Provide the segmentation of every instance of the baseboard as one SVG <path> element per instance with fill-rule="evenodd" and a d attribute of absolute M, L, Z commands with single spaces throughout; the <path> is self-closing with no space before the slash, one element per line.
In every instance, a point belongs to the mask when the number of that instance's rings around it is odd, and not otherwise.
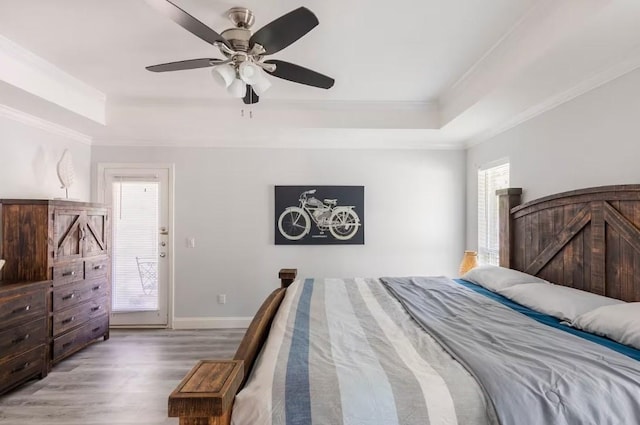
<path fill-rule="evenodd" d="M 218 329 L 241 328 L 248 328 L 248 327 L 253 317 L 177 317 L 173 319 L 173 329 Z"/>

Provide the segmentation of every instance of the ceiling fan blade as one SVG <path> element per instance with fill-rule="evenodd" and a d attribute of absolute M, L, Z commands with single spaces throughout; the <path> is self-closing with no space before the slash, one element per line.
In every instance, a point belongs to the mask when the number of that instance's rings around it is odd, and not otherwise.
<path fill-rule="evenodd" d="M 172 71 L 185 70 L 209 67 L 215 65 L 219 62 L 224 62 L 220 59 L 200 58 L 202 59 L 196 59 L 173 62 L 155 65 L 146 67 L 147 71 L 158 72 L 163 72 Z"/>
<path fill-rule="evenodd" d="M 256 42 L 264 47 L 267 55 L 273 54 L 283 49 L 296 41 L 320 23 L 317 18 L 308 8 L 300 7 L 280 17 L 258 30 L 250 39 L 250 47 Z"/>
<path fill-rule="evenodd" d="M 247 85 L 247 90 L 243 100 L 244 103 L 249 105 L 258 103 L 259 101 L 259 97 L 255 92 L 251 86 L 252 85 Z"/>
<path fill-rule="evenodd" d="M 276 64 L 276 69 L 272 72 L 270 74 L 283 79 L 294 82 L 320 88 L 329 89 L 334 85 L 335 80 L 329 77 L 306 68 L 288 62 L 277 60 L 268 60 L 263 63 Z"/>
<path fill-rule="evenodd" d="M 155 8 L 159 12 L 164 14 L 184 28 L 205 41 L 211 44 L 218 42 L 223 43 L 229 47 L 231 47 L 228 41 L 215 31 L 170 1 L 168 0 L 146 0 L 148 4 Z"/>

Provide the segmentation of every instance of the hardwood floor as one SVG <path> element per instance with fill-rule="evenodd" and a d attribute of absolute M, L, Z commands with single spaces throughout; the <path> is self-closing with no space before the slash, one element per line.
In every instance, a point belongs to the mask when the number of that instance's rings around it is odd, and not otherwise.
<path fill-rule="evenodd" d="M 32 381 L 12 392 L 0 397 L 0 425 L 141 425 L 176 425 L 179 419 L 167 417 L 167 402 L 169 394 L 199 359 L 227 359 L 233 356 L 244 334 L 244 329 L 176 331 L 170 330 L 112 330 L 109 341 L 94 344 L 54 367 L 46 378 Z"/>

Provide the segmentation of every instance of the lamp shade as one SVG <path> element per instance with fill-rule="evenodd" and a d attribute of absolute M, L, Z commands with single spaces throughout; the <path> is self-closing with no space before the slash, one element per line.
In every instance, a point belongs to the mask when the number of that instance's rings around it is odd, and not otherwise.
<path fill-rule="evenodd" d="M 234 79 L 232 83 L 228 86 L 228 93 L 232 96 L 238 98 L 242 98 L 245 96 L 246 92 L 246 86 L 245 82 L 240 79 Z"/>
<path fill-rule="evenodd" d="M 262 96 L 264 92 L 265 92 L 271 87 L 271 83 L 268 78 L 267 78 L 263 75 L 259 78 L 257 82 L 252 85 L 253 88 L 255 92 L 258 96 Z M 264 75 L 264 73 L 261 69 L 261 73 L 263 73 Z"/>
<path fill-rule="evenodd" d="M 271 87 L 271 82 L 270 82 L 262 68 L 250 62 L 244 62 L 239 65 L 238 74 L 245 83 L 252 86 L 256 94 L 260 96 Z"/>
<path fill-rule="evenodd" d="M 240 64 L 238 68 L 238 74 L 241 79 L 247 84 L 254 85 L 258 82 L 261 76 L 260 72 L 261 68 L 253 63 L 248 61 L 245 61 Z"/>
<path fill-rule="evenodd" d="M 236 78 L 236 72 L 233 66 L 227 64 L 215 66 L 212 70 L 212 75 L 214 79 L 221 85 L 227 88 L 231 85 Z"/>
<path fill-rule="evenodd" d="M 459 272 L 460 277 L 472 269 L 478 266 L 477 255 L 477 251 L 464 251 L 463 259 L 460 264 Z"/>

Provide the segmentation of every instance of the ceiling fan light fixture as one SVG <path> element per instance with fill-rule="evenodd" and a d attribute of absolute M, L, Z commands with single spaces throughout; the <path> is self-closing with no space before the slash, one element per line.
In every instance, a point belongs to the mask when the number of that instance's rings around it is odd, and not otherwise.
<path fill-rule="evenodd" d="M 220 65 L 213 67 L 212 72 L 213 79 L 226 88 L 229 88 L 232 83 L 236 80 L 236 72 L 233 66 L 226 64 L 224 65 Z"/>
<path fill-rule="evenodd" d="M 245 61 L 238 66 L 238 74 L 245 83 L 252 86 L 256 94 L 260 96 L 271 87 L 271 83 L 267 77 L 266 79 L 266 74 L 262 68 L 262 67 L 252 62 Z"/>
<path fill-rule="evenodd" d="M 233 82 L 228 86 L 227 90 L 229 94 L 233 97 L 238 98 L 242 98 L 245 96 L 246 92 L 246 86 L 245 82 L 238 78 L 237 78 L 233 80 Z"/>
<path fill-rule="evenodd" d="M 268 78 L 265 77 L 263 72 L 260 79 L 259 77 L 257 82 L 253 84 L 252 85 L 254 91 L 258 96 L 262 96 L 271 86 L 272 85 Z"/>
<path fill-rule="evenodd" d="M 238 74 L 243 81 L 247 84 L 253 85 L 257 83 L 261 76 L 260 72 L 261 68 L 257 65 L 249 61 L 245 61 L 240 64 L 238 68 Z"/>

